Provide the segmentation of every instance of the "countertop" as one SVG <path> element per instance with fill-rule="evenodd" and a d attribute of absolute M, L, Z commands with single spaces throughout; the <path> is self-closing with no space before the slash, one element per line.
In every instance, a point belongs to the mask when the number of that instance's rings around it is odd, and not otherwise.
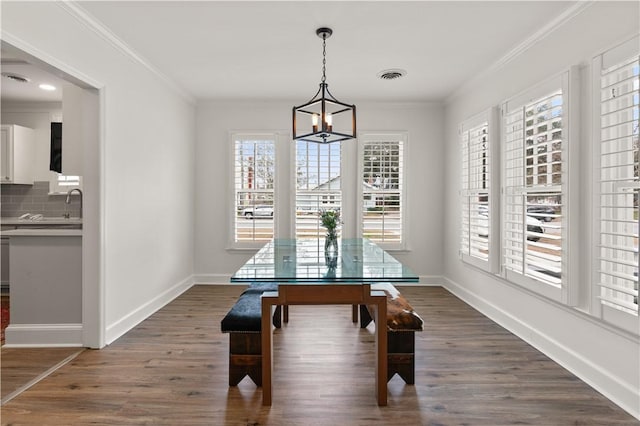
<path fill-rule="evenodd" d="M 82 229 L 76 229 L 58 228 L 52 227 L 54 228 L 23 228 L 7 230 L 1 232 L 1 236 L 5 237 L 49 237 L 72 236 L 82 237 Z"/>
<path fill-rule="evenodd" d="M 38 220 L 22 219 L 15 217 L 2 217 L 0 220 L 0 225 L 19 226 L 42 226 L 51 225 L 55 226 L 62 225 L 82 225 L 82 218 L 74 217 L 70 218 L 56 217 L 44 217 Z"/>
<path fill-rule="evenodd" d="M 22 237 L 49 236 L 82 236 L 82 218 L 74 217 L 70 218 L 58 217 L 43 217 L 36 220 L 28 219 L 21 219 L 17 217 L 2 217 L 0 220 L 1 230 L 1 236 L 6 237 L 14 237 L 18 236 Z"/>

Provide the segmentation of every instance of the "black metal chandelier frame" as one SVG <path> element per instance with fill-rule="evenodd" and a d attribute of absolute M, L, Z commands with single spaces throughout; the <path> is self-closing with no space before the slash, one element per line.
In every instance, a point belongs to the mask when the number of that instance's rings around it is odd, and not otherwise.
<path fill-rule="evenodd" d="M 342 102 L 335 98 L 329 90 L 326 81 L 326 39 L 332 35 L 333 31 L 329 28 L 324 27 L 316 30 L 316 34 L 323 39 L 323 58 L 322 79 L 317 92 L 309 102 L 299 106 L 294 106 L 292 111 L 293 119 L 293 139 L 298 140 L 326 144 L 356 138 L 356 106 Z M 346 115 L 351 114 L 351 133 L 334 130 L 333 122 L 333 118 L 341 114 Z M 309 116 L 312 123 L 311 132 L 302 134 L 298 134 L 298 113 L 302 116 Z"/>

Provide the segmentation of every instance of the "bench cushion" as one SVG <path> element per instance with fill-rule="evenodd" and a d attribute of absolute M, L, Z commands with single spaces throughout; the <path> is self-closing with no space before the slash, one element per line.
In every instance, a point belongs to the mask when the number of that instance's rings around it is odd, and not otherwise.
<path fill-rule="evenodd" d="M 247 333 L 251 332 L 258 333 L 261 331 L 261 296 L 262 292 L 258 293 L 251 292 L 249 293 L 243 293 L 221 322 L 221 331 L 226 333 L 239 332 Z"/>
<path fill-rule="evenodd" d="M 387 327 L 389 331 L 423 331 L 423 321 L 409 303 L 391 283 L 376 283 L 371 285 L 371 290 L 381 290 L 385 291 L 387 298 Z"/>

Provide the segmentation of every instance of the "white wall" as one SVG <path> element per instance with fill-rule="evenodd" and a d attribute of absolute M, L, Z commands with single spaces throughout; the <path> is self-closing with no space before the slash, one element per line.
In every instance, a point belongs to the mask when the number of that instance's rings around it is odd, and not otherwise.
<path fill-rule="evenodd" d="M 582 65 L 582 77 L 590 77 L 590 63 L 593 56 L 638 33 L 638 2 L 617 3 L 600 2 L 592 5 L 580 14 L 499 69 L 473 83 L 460 95 L 450 100 L 446 107 L 445 208 L 448 213 L 445 217 L 445 271 L 447 288 L 569 369 L 636 417 L 640 417 L 640 354 L 638 337 L 606 325 L 582 311 L 589 308 L 588 294 L 582 297 L 583 310 L 566 308 L 554 302 L 534 295 L 462 263 L 458 257 L 459 202 L 458 197 L 460 165 L 458 134 L 458 125 L 464 120 L 541 81 L 575 65 Z M 591 98 L 589 82 L 582 82 L 583 92 L 581 113 L 580 162 L 580 201 L 581 217 L 579 239 L 572 248 L 579 249 L 581 281 L 586 294 L 589 287 L 590 253 L 591 239 L 590 234 L 592 165 L 591 160 Z"/>
<path fill-rule="evenodd" d="M 282 131 L 290 138 L 291 110 L 296 101 L 267 103 L 209 102 L 199 104 L 197 116 L 196 183 L 197 198 L 196 211 L 196 248 L 195 273 L 197 282 L 228 283 L 230 277 L 253 253 L 227 250 L 232 209 L 229 203 L 231 170 L 229 132 L 233 130 Z M 444 189 L 442 185 L 444 148 L 442 144 L 443 108 L 436 104 L 417 104 L 387 105 L 350 100 L 358 105 L 358 131 L 409 131 L 407 177 L 408 227 L 405 234 L 408 239 L 408 251 L 393 253 L 400 261 L 405 262 L 420 276 L 422 283 L 440 283 L 443 270 L 443 234 L 442 230 Z M 345 165 L 343 172 L 345 181 L 356 182 L 357 164 L 354 156 L 353 167 Z M 280 235 L 286 234 L 287 229 L 280 229 Z M 355 140 L 345 144 L 355 144 Z"/>
<path fill-rule="evenodd" d="M 99 32 L 70 6 L 55 2 L 2 2 L 2 36 L 17 47 L 101 88 L 101 140 L 99 144 L 90 144 L 94 155 L 85 153 L 85 158 L 97 157 L 100 181 L 93 189 L 100 194 L 88 194 L 85 186 L 85 199 L 98 196 L 95 222 L 101 236 L 96 255 L 100 269 L 104 295 L 104 327 L 100 330 L 102 343 L 109 343 L 134 326 L 189 285 L 193 268 L 193 239 L 195 107 L 188 98 L 179 93 Z M 91 218 L 85 218 L 85 224 L 91 223 Z"/>

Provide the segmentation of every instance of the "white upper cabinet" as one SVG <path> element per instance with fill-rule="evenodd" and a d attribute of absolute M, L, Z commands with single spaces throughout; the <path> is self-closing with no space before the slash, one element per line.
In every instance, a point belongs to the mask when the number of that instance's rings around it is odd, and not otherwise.
<path fill-rule="evenodd" d="M 35 133 L 32 129 L 16 125 L 1 125 L 0 171 L 0 175 L 1 183 L 26 184 L 33 184 L 34 178 Z"/>

